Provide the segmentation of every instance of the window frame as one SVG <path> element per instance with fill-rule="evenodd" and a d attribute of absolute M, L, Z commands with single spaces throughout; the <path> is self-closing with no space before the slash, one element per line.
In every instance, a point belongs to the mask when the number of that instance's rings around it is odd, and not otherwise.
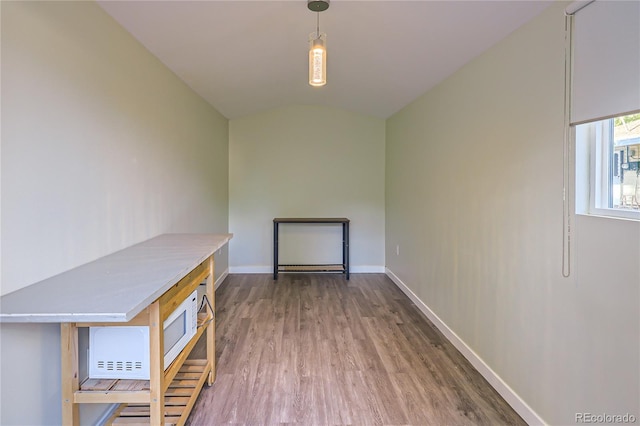
<path fill-rule="evenodd" d="M 572 134 L 575 147 L 575 182 L 577 195 L 581 193 L 587 197 L 577 196 L 575 208 L 576 214 L 640 221 L 640 210 L 634 210 L 609 207 L 613 205 L 613 167 L 612 163 L 614 158 L 613 140 L 614 136 L 614 117 L 580 124 L 573 126 Z M 577 127 L 583 125 L 595 126 L 591 129 L 587 129 L 583 132 L 589 135 L 580 141 L 579 134 L 584 133 L 576 131 Z M 581 155 L 588 155 L 588 160 L 577 157 Z M 587 144 L 587 147 L 579 147 L 578 144 Z M 588 188 L 583 187 L 588 184 Z M 586 166 L 587 170 L 583 170 Z"/>

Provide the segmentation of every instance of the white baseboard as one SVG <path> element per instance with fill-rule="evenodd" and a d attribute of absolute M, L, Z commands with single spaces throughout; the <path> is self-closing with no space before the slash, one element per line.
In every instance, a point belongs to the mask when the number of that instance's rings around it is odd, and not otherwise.
<path fill-rule="evenodd" d="M 229 268 L 229 273 L 234 274 L 256 274 L 273 273 L 273 266 L 269 265 L 270 266 L 233 266 Z M 350 273 L 385 273 L 385 267 L 377 265 L 355 265 L 357 266 L 350 265 Z"/>
<path fill-rule="evenodd" d="M 214 289 L 217 289 L 222 283 L 229 273 L 229 268 L 227 268 L 216 280 L 214 284 Z"/>
<path fill-rule="evenodd" d="M 512 389 L 502 379 L 499 375 L 495 372 L 452 330 L 421 300 L 417 297 L 409 287 L 405 284 L 389 269 L 385 267 L 387 276 L 405 293 L 418 308 L 443 334 L 474 367 L 521 417 L 530 425 L 546 425 L 543 419 Z"/>

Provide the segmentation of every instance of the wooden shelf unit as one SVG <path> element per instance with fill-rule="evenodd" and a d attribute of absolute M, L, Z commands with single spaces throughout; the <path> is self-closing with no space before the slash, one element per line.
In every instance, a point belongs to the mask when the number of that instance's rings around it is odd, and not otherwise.
<path fill-rule="evenodd" d="M 204 383 L 211 385 L 215 379 L 215 312 L 209 312 L 202 317 L 198 314 L 199 327 L 196 334 L 165 370 L 164 365 L 164 322 L 179 305 L 204 281 L 211 309 L 215 308 L 214 279 L 214 254 L 229 242 L 233 234 L 188 233 L 184 234 L 163 234 L 115 252 L 0 297 L 0 323 L 58 323 L 61 328 L 61 390 L 62 418 L 59 424 L 75 426 L 79 424 L 79 403 L 119 403 L 117 414 L 109 422 L 114 423 L 161 425 L 165 423 L 183 425 Z M 149 328 L 150 380 L 85 380 L 80 386 L 78 328 L 103 326 L 143 326 Z M 198 341 L 204 335 L 206 344 L 205 360 L 187 359 Z"/>
<path fill-rule="evenodd" d="M 168 425 L 184 425 L 200 391 L 206 382 L 210 386 L 215 379 L 215 312 L 204 316 L 199 315 L 197 332 L 169 367 L 164 368 L 163 337 L 163 323 L 175 308 L 206 279 L 206 296 L 215 307 L 214 276 L 214 261 L 213 254 L 129 322 L 123 323 L 61 323 L 62 387 L 62 425 L 79 425 L 79 403 L 121 403 L 107 425 L 129 424 Z M 150 354 L 150 380 L 110 379 L 87 379 L 80 385 L 78 379 L 78 331 L 79 327 L 126 326 L 149 326 Z M 206 334 L 206 359 L 200 360 L 187 359 L 202 334 Z"/>

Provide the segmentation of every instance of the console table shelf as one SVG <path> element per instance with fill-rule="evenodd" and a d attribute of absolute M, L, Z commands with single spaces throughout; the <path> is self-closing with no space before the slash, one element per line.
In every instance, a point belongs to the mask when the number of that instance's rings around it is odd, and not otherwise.
<path fill-rule="evenodd" d="M 346 279 L 349 280 L 350 275 L 349 270 L 349 228 L 350 220 L 347 218 L 274 218 L 273 221 L 274 226 L 273 231 L 273 250 L 274 254 L 273 277 L 276 281 L 279 272 L 337 272 L 345 274 Z M 281 224 L 336 224 L 342 226 L 342 264 L 279 264 L 279 228 Z"/>
<path fill-rule="evenodd" d="M 345 270 L 345 266 L 342 264 L 307 264 L 303 265 L 287 264 L 279 264 L 278 267 L 279 272 L 320 272 L 339 272 L 343 273 Z"/>

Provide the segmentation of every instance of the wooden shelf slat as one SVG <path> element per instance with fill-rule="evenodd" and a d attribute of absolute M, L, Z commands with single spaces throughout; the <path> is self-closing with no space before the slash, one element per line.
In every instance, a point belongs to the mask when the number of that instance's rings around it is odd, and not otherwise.
<path fill-rule="evenodd" d="M 74 393 L 74 403 L 118 403 L 124 400 L 134 403 L 146 403 L 150 401 L 150 390 L 144 391 L 108 391 L 104 392 L 88 391 L 89 392 L 78 391 Z"/>
<path fill-rule="evenodd" d="M 175 378 L 169 385 L 165 393 L 165 404 L 164 408 L 165 418 L 165 425 L 183 425 L 187 417 L 197 398 L 199 391 L 204 384 L 210 371 L 210 367 L 206 359 L 204 360 L 186 359 L 175 377 L 186 375 L 192 376 L 196 374 L 199 376 L 195 379 L 181 379 Z M 138 404 L 128 403 L 121 405 L 107 423 L 107 425 L 150 425 L 150 404 Z"/>
<path fill-rule="evenodd" d="M 150 426 L 150 418 L 130 417 L 120 417 L 112 424 L 116 425 L 139 426 Z M 179 424 L 180 417 L 165 417 L 165 426 L 175 426 Z"/>
<path fill-rule="evenodd" d="M 197 321 L 198 323 L 198 327 L 195 335 L 187 344 L 180 354 L 176 358 L 171 365 L 166 368 L 164 375 L 165 391 L 167 385 L 173 381 L 175 377 L 182 370 L 183 364 L 192 365 L 192 363 L 187 363 L 188 361 L 187 357 L 195 346 L 202 335 L 211 324 L 209 321 L 213 319 L 213 315 L 209 313 L 205 316 L 198 315 Z M 204 366 L 208 362 L 205 360 L 199 360 L 204 362 Z M 188 372 L 189 370 L 183 371 Z"/>
<path fill-rule="evenodd" d="M 120 414 L 121 417 L 150 417 L 150 407 L 147 405 L 136 405 L 128 404 L 128 406 L 123 409 Z M 176 406 L 165 407 L 165 417 L 177 417 L 181 416 L 184 407 Z"/>
<path fill-rule="evenodd" d="M 83 382 L 80 386 L 80 391 L 106 391 L 111 389 L 116 383 L 119 379 L 93 379 L 89 378 Z"/>
<path fill-rule="evenodd" d="M 189 397 L 166 397 L 165 400 L 165 406 L 178 405 L 187 405 L 188 401 L 189 401 Z"/>

